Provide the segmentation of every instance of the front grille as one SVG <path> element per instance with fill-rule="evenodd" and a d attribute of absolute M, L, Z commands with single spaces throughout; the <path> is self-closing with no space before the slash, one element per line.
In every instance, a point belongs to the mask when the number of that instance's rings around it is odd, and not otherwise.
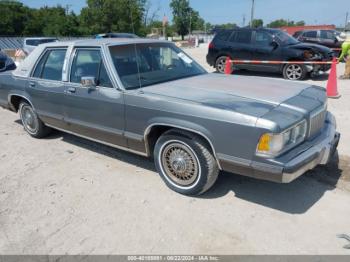
<path fill-rule="evenodd" d="M 318 134 L 324 126 L 326 118 L 327 112 L 326 106 L 325 108 L 323 105 L 323 107 L 316 110 L 312 113 L 311 114 L 310 120 L 309 137 L 312 137 Z"/>
<path fill-rule="evenodd" d="M 0 71 L 6 70 L 5 69 L 6 63 L 4 62 L 6 61 L 0 61 Z"/>

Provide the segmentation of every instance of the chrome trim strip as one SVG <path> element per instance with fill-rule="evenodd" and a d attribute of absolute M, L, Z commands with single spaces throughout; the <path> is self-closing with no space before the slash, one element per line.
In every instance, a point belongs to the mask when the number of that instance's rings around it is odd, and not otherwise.
<path fill-rule="evenodd" d="M 237 165 L 243 166 L 246 167 L 250 167 L 251 165 L 251 160 L 249 160 L 232 156 L 224 154 L 218 153 L 217 156 L 219 160 L 223 161 Z"/>
<path fill-rule="evenodd" d="M 217 154 L 213 145 L 209 138 L 207 136 L 200 132 L 199 131 L 184 127 L 171 124 L 161 123 L 153 123 L 146 128 L 144 133 L 144 137 L 146 153 L 149 157 L 151 154 L 151 152 L 149 152 L 149 147 L 148 136 L 152 128 L 156 126 L 163 126 L 176 128 L 192 132 L 201 136 L 207 140 L 207 141 L 210 145 L 217 163 L 220 170 L 222 170 Z"/>
<path fill-rule="evenodd" d="M 77 136 L 88 140 L 106 145 L 117 149 L 132 153 L 142 156 L 147 157 L 149 156 L 145 153 L 144 153 L 134 150 L 121 146 L 120 146 L 106 142 L 96 139 L 85 136 L 77 133 L 60 128 L 47 124 L 44 124 L 47 126 L 69 134 Z"/>

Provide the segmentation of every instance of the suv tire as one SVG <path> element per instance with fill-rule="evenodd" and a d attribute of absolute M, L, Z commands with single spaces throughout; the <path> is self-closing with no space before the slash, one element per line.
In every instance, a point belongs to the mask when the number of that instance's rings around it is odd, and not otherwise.
<path fill-rule="evenodd" d="M 283 68 L 283 75 L 285 79 L 290 80 L 303 80 L 306 78 L 307 72 L 305 65 L 299 64 L 286 64 Z"/>

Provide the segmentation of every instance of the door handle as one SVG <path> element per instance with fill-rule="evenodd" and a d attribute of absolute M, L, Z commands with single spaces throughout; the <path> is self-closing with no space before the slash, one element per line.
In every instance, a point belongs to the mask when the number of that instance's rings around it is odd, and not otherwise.
<path fill-rule="evenodd" d="M 35 82 L 29 82 L 29 86 L 31 87 L 35 87 L 36 83 L 35 85 Z"/>
<path fill-rule="evenodd" d="M 74 87 L 68 87 L 68 90 L 67 88 L 66 93 L 75 93 L 76 92 L 76 88 Z"/>

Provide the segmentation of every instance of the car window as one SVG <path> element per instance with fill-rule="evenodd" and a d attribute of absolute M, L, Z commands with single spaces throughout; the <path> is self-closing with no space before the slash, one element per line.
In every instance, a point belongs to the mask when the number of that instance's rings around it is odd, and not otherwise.
<path fill-rule="evenodd" d="M 152 43 L 150 44 L 118 45 L 110 47 L 110 51 L 114 66 L 123 84 L 126 89 L 134 89 L 171 81 L 207 73 L 196 62 L 186 55 L 183 51 L 172 44 L 164 43 Z"/>
<path fill-rule="evenodd" d="M 105 87 L 112 87 L 112 85 L 103 62 L 101 55 L 100 50 L 92 50 L 82 49 L 76 51 L 74 60 L 73 61 L 71 69 L 70 82 L 77 83 L 81 83 L 81 77 L 95 77 L 96 81 L 97 81 L 97 85 Z"/>
<path fill-rule="evenodd" d="M 245 43 L 247 44 L 251 42 L 251 31 L 237 31 L 235 35 L 234 42 L 239 43 Z"/>
<path fill-rule="evenodd" d="M 233 31 L 221 31 L 217 33 L 216 40 L 225 41 L 227 41 L 230 36 L 232 32 Z"/>
<path fill-rule="evenodd" d="M 33 78 L 34 77 L 51 80 L 61 81 L 62 79 L 62 71 L 64 63 L 66 53 L 66 49 L 56 49 L 54 50 L 48 50 L 38 63 L 33 74 Z"/>
<path fill-rule="evenodd" d="M 333 32 L 329 31 L 321 31 L 321 38 L 323 39 L 327 39 L 334 40 L 335 38 L 335 34 Z"/>
<path fill-rule="evenodd" d="M 258 32 L 260 31 L 256 32 L 255 39 L 256 44 L 260 46 L 270 46 L 270 44 L 271 44 L 273 40 L 271 35 L 265 32 Z"/>
<path fill-rule="evenodd" d="M 305 37 L 312 38 L 317 38 L 317 31 L 307 31 L 309 32 L 305 32 L 304 35 Z"/>

